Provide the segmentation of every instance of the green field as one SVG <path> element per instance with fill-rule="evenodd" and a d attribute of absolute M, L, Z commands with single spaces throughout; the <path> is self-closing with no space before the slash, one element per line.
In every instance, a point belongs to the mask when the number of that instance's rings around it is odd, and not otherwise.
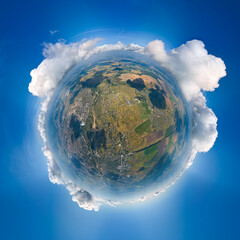
<path fill-rule="evenodd" d="M 141 119 L 145 119 L 148 118 L 151 113 L 151 112 L 148 107 L 148 104 L 145 102 L 144 102 L 139 106 L 140 112 L 140 117 Z"/>
<path fill-rule="evenodd" d="M 134 131 L 139 134 L 143 134 L 144 132 L 149 133 L 151 131 L 150 126 L 151 123 L 149 119 L 148 120 L 144 122 L 140 125 L 137 127 L 136 127 Z"/>

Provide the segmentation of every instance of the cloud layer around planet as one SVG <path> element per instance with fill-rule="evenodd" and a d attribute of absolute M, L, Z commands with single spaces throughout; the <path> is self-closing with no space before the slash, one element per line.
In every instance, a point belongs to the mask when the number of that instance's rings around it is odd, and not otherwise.
<path fill-rule="evenodd" d="M 192 148 L 186 169 L 191 165 L 197 153 L 209 151 L 213 146 L 218 134 L 217 129 L 217 118 L 214 113 L 206 104 L 206 99 L 202 93 L 206 91 L 214 91 L 219 85 L 219 80 L 226 75 L 226 68 L 224 63 L 221 59 L 209 54 L 208 53 L 203 42 L 196 40 L 189 41 L 179 47 L 167 52 L 162 41 L 158 40 L 152 41 L 145 47 L 133 43 L 125 45 L 121 42 L 114 44 L 108 44 L 102 45 L 98 44 L 100 39 L 91 40 L 68 44 L 61 42 L 54 44 L 49 43 L 44 45 L 43 55 L 45 58 L 36 69 L 33 69 L 30 74 L 32 79 L 29 85 L 29 90 L 32 94 L 41 98 L 42 102 L 41 112 L 39 118 L 38 128 L 43 139 L 44 143 L 43 153 L 48 158 L 48 164 L 49 178 L 51 182 L 59 184 L 64 184 L 72 196 L 72 200 L 78 203 L 79 206 L 88 210 L 98 210 L 100 205 L 105 204 L 115 206 L 124 202 L 112 202 L 107 199 L 99 199 L 82 189 L 64 176 L 54 157 L 47 147 L 47 142 L 45 134 L 45 115 L 47 107 L 55 88 L 62 79 L 65 73 L 69 71 L 73 66 L 95 54 L 108 51 L 117 50 L 125 50 L 132 51 L 147 55 L 155 60 L 175 78 L 182 90 L 189 104 L 192 111 Z M 152 195 L 143 197 L 132 201 L 133 202 L 143 201 L 148 198 L 158 195 L 166 190 L 170 185 L 174 184 L 184 171 L 185 169 L 171 183 Z"/>

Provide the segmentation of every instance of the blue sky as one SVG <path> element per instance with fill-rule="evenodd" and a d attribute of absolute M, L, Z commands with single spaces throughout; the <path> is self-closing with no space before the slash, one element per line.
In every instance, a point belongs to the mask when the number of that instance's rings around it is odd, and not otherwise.
<path fill-rule="evenodd" d="M 239 1 L 230 0 L 226 1 L 155 1 L 151 0 L 145 1 L 138 0 L 124 1 L 6 1 L 0 0 L 0 101 L 1 105 L 0 118 L 1 133 L 0 144 L 1 148 L 0 175 L 0 239 L 53 239 L 60 240 L 71 239 L 92 240 L 125 239 L 165 239 L 169 240 L 232 239 L 240 238 L 239 227 L 240 203 L 240 164 L 238 151 L 240 146 L 239 137 L 240 132 L 239 93 L 240 86 L 239 75 L 239 65 L 240 20 L 239 15 L 240 5 Z M 68 41 L 76 41 L 86 36 L 99 36 L 109 34 L 125 36 L 126 40 L 134 38 L 144 44 L 147 40 L 162 39 L 169 48 L 177 47 L 190 39 L 198 39 L 204 42 L 209 53 L 222 58 L 227 66 L 227 76 L 220 81 L 220 87 L 212 93 L 206 93 L 208 104 L 214 111 L 218 118 L 218 129 L 219 135 L 213 148 L 207 153 L 198 155 L 192 167 L 186 171 L 178 183 L 161 196 L 148 202 L 131 207 L 101 208 L 99 212 L 90 212 L 79 208 L 71 199 L 65 188 L 51 183 L 48 178 L 46 160 L 41 151 L 42 142 L 36 129 L 36 119 L 40 102 L 26 90 L 30 81 L 30 71 L 42 61 L 42 43 L 56 40 L 62 38 Z M 49 30 L 58 30 L 57 34 L 51 35 Z"/>

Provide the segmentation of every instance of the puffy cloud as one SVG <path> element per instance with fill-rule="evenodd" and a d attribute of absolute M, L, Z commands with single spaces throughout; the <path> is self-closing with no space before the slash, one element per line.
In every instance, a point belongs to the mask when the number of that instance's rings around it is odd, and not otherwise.
<path fill-rule="evenodd" d="M 192 129 L 192 141 L 193 149 L 197 152 L 205 152 L 209 151 L 212 147 L 218 134 L 217 129 L 217 118 L 211 109 L 206 106 L 206 100 L 202 93 L 200 93 L 199 96 L 193 99 L 192 103 L 193 124 Z"/>
<path fill-rule="evenodd" d="M 226 75 L 226 68 L 224 63 L 221 59 L 209 54 L 208 53 L 202 41 L 196 40 L 189 41 L 179 47 L 174 49 L 167 53 L 164 47 L 164 43 L 160 40 L 156 40 L 151 42 L 146 46 L 145 50 L 147 54 L 151 56 L 173 75 L 178 82 L 187 100 L 189 101 L 194 98 L 200 94 L 201 90 L 206 91 L 212 91 L 219 86 L 219 80 Z"/>
<path fill-rule="evenodd" d="M 87 210 L 93 210 L 97 211 L 99 210 L 99 206 L 103 203 L 96 201 L 93 196 L 91 194 L 84 190 L 79 187 L 73 183 L 72 182 L 68 182 L 67 184 L 66 182 L 66 186 L 72 196 L 72 199 L 73 201 L 78 203 L 79 207 L 81 207 Z"/>
<path fill-rule="evenodd" d="M 33 79 L 29 85 L 29 90 L 33 95 L 41 97 L 48 95 L 51 91 L 55 89 L 59 82 L 63 77 L 66 72 L 78 62 L 82 60 L 86 55 L 89 52 L 96 46 L 98 39 L 90 40 L 86 42 L 82 43 L 77 43 L 68 45 L 63 42 L 59 42 L 55 44 L 45 44 L 45 47 L 43 51 L 43 54 L 45 58 L 42 62 L 37 69 L 33 69 L 30 74 Z"/>
<path fill-rule="evenodd" d="M 136 44 L 130 44 L 126 45 L 120 42 L 116 44 L 108 44 L 96 46 L 99 39 L 88 40 L 70 44 L 59 42 L 55 44 L 46 44 L 43 53 L 45 58 L 39 66 L 30 73 L 32 80 L 29 86 L 29 91 L 34 95 L 40 97 L 45 97 L 42 103 L 41 112 L 39 116 L 38 128 L 45 144 L 43 151 L 48 160 L 48 164 L 49 178 L 51 182 L 59 184 L 64 184 L 69 191 L 73 201 L 78 203 L 79 206 L 87 210 L 93 210 L 98 211 L 100 205 L 105 204 L 115 206 L 126 203 L 121 201 L 115 202 L 105 199 L 98 199 L 80 187 L 75 184 L 63 174 L 54 157 L 47 147 L 47 141 L 45 133 L 45 114 L 53 92 L 56 87 L 63 77 L 66 72 L 79 62 L 101 52 L 116 50 L 129 50 L 148 55 L 154 59 L 172 75 L 178 82 L 192 110 L 192 150 L 189 155 L 188 162 L 184 170 L 168 184 L 155 193 L 130 201 L 132 203 L 142 202 L 149 198 L 159 195 L 176 182 L 183 173 L 192 163 L 195 157 L 198 152 L 207 152 L 213 145 L 217 137 L 217 118 L 211 109 L 207 107 L 205 98 L 201 91 L 212 91 L 219 86 L 219 80 L 226 75 L 226 68 L 224 63 L 221 59 L 209 54 L 201 41 L 196 40 L 190 41 L 166 53 L 163 42 L 159 40 L 152 41 L 145 48 Z"/>

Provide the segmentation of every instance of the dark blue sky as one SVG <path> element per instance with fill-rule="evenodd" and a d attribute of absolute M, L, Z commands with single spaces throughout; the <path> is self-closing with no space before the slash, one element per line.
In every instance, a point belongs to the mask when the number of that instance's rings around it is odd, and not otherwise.
<path fill-rule="evenodd" d="M 240 133 L 239 93 L 240 85 L 239 76 L 240 12 L 240 4 L 238 0 L 212 1 L 179 1 L 175 0 L 163 1 L 159 0 L 103 1 L 90 0 L 86 1 L 0 1 L 0 101 L 1 105 L 0 118 L 1 133 L 0 144 L 1 148 L 0 175 L 0 239 L 54 239 L 58 240 L 135 239 L 151 240 L 160 239 L 174 240 L 231 239 L 240 239 L 240 186 L 240 160 L 238 151 L 240 147 L 239 137 Z M 160 197 L 145 203 L 130 207 L 120 207 L 116 208 L 104 207 L 98 212 L 89 212 L 79 208 L 76 203 L 72 202 L 68 192 L 64 187 L 53 185 L 48 179 L 46 161 L 41 151 L 42 144 L 35 125 L 39 102 L 26 90 L 30 81 L 30 71 L 42 61 L 42 43 L 64 38 L 68 41 L 76 41 L 86 34 L 74 37 L 82 32 L 104 29 L 87 35 L 101 35 L 101 32 L 114 32 L 144 40 L 153 40 L 157 38 L 164 40 L 169 48 L 176 47 L 192 39 L 199 39 L 204 42 L 209 53 L 222 58 L 227 66 L 227 76 L 220 81 L 220 87 L 215 92 L 207 94 L 208 105 L 213 109 L 218 118 L 219 137 L 210 152 L 198 155 L 193 165 L 184 175 L 177 184 Z M 53 37 L 48 30 L 59 30 Z"/>

